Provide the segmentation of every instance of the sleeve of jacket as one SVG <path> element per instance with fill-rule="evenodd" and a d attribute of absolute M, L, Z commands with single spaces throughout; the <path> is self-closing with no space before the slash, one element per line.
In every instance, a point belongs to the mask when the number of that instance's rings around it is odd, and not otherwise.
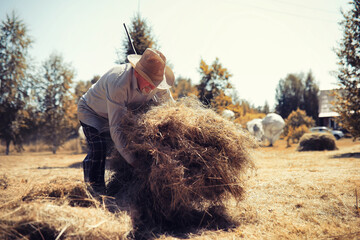
<path fill-rule="evenodd" d="M 155 95 L 155 102 L 160 103 L 160 104 L 166 102 L 166 101 L 170 101 L 175 102 L 175 101 L 172 96 L 171 91 L 168 89 L 163 89 L 165 90 L 159 89 L 158 89 Z"/>
<path fill-rule="evenodd" d="M 110 133 L 111 137 L 114 142 L 115 146 L 118 151 L 122 156 L 129 164 L 133 165 L 135 161 L 134 157 L 128 152 L 126 148 L 127 144 L 126 138 L 121 130 L 120 123 L 121 119 L 123 118 L 127 111 L 126 104 L 128 98 L 127 94 L 128 88 L 127 90 L 126 84 L 111 84 L 111 81 L 108 85 L 107 94 L 107 108 L 109 123 Z"/>

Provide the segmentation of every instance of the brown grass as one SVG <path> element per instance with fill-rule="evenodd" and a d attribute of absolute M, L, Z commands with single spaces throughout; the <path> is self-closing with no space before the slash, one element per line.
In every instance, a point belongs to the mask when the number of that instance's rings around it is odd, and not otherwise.
<path fill-rule="evenodd" d="M 206 230 L 206 228 L 197 228 L 192 232 L 184 232 L 189 238 L 202 240 L 215 239 L 360 239 L 360 216 L 356 206 L 355 188 L 360 186 L 360 143 L 347 138 L 336 141 L 338 150 L 315 152 L 296 152 L 296 144 L 287 149 L 285 140 L 278 140 L 273 147 L 258 148 L 254 154 L 254 159 L 258 170 L 250 175 L 245 185 L 247 192 L 244 200 L 238 203 L 230 199 L 226 204 L 228 214 L 241 225 L 231 229 Z M 116 239 L 133 238 L 137 230 L 132 223 L 137 221 L 135 209 L 122 208 L 112 212 L 107 209 L 109 197 L 104 199 L 105 207 L 102 199 L 94 199 L 86 193 L 86 188 L 82 181 L 82 170 L 78 167 L 85 155 L 71 155 L 65 152 L 54 155 L 47 153 L 31 153 L 8 156 L 0 155 L 0 239 L 17 239 L 23 236 L 35 239 L 53 239 L 61 235 L 59 239 Z M 180 239 L 179 235 L 161 231 L 152 237 L 158 239 Z M 74 198 L 80 200 L 80 204 L 71 204 Z M 147 229 L 149 237 L 152 233 L 152 229 Z M 89 201 L 89 205 L 83 204 Z"/>
<path fill-rule="evenodd" d="M 132 224 L 130 216 L 120 211 L 112 213 L 101 204 L 101 200 L 93 198 L 82 181 L 82 171 L 79 167 L 78 161 L 85 156 L 63 154 L 53 155 L 49 153 L 38 153 L 36 154 L 29 154 L 25 157 L 21 155 L 13 156 L 1 156 L 1 165 L 0 182 L 6 182 L 6 188 L 0 188 L 0 239 L 16 239 L 24 237 L 26 239 L 54 239 L 59 235 L 67 239 L 124 239 L 132 229 Z"/>

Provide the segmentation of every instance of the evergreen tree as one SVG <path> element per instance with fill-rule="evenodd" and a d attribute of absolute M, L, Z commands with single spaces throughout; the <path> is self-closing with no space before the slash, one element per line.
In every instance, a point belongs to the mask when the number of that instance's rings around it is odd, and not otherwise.
<path fill-rule="evenodd" d="M 360 0 L 354 0 L 350 3 L 354 7 L 347 12 L 343 12 L 344 20 L 340 23 L 343 28 L 344 32 L 343 38 L 340 43 L 340 47 L 336 51 L 339 61 L 340 68 L 337 74 L 340 90 L 335 92 L 337 100 L 336 105 L 336 110 L 339 114 L 339 122 L 341 126 L 348 130 L 355 139 L 360 137 Z"/>
<path fill-rule="evenodd" d="M 147 23 L 145 19 L 142 19 L 140 14 L 137 14 L 132 20 L 131 25 L 128 30 L 136 50 L 137 54 L 142 55 L 146 48 L 157 48 L 157 46 L 152 35 L 151 30 Z M 117 51 L 118 59 L 116 63 L 120 64 L 128 62 L 127 56 L 134 53 L 134 52 L 125 32 L 124 39 L 122 45 L 122 51 Z"/>
<path fill-rule="evenodd" d="M 318 96 L 319 92 L 319 88 L 316 82 L 315 81 L 311 71 L 307 74 L 307 75 L 305 79 L 304 88 L 304 95 L 303 99 L 304 99 L 303 109 L 305 110 L 306 114 L 312 118 L 318 123 L 319 105 L 319 101 Z"/>
<path fill-rule="evenodd" d="M 71 66 L 63 62 L 63 59 L 60 55 L 52 54 L 47 61 L 43 62 L 43 69 L 44 91 L 41 103 L 41 110 L 43 114 L 42 135 L 48 145 L 51 145 L 54 155 L 59 147 L 67 140 L 69 136 L 75 132 L 78 127 L 77 114 L 77 110 L 75 97 L 71 94 L 70 89 L 74 75 L 74 71 Z"/>
<path fill-rule="evenodd" d="M 278 86 L 276 90 L 276 104 L 275 109 L 277 113 L 281 115 L 284 119 L 288 117 L 291 112 L 296 110 L 299 108 L 306 111 L 307 115 L 311 116 L 312 118 L 317 119 L 318 117 L 318 94 L 319 90 L 318 86 L 313 77 L 311 71 L 309 71 L 305 78 L 303 73 L 297 74 L 288 74 L 286 78 L 280 80 Z"/>
<path fill-rule="evenodd" d="M 286 78 L 280 80 L 278 86 L 276 90 L 276 99 L 277 103 L 276 108 L 276 112 L 284 118 L 287 118 L 290 113 L 294 110 L 301 107 L 303 102 L 303 98 L 304 86 L 302 80 L 302 75 L 296 74 L 288 74 Z"/>
<path fill-rule="evenodd" d="M 268 103 L 266 100 L 265 103 L 263 107 L 261 112 L 262 112 L 266 114 L 268 114 L 270 112 L 270 108 Z"/>
<path fill-rule="evenodd" d="M 6 153 L 8 156 L 10 143 L 12 142 L 16 145 L 21 144 L 20 137 L 21 128 L 23 125 L 17 122 L 25 106 L 29 93 L 28 91 L 30 83 L 27 71 L 28 67 L 28 49 L 32 42 L 27 33 L 27 29 L 24 23 L 13 12 L 11 16 L 7 15 L 5 21 L 2 21 L 0 28 L 0 78 L 1 82 L 0 87 L 0 138 L 4 140 L 6 144 Z"/>

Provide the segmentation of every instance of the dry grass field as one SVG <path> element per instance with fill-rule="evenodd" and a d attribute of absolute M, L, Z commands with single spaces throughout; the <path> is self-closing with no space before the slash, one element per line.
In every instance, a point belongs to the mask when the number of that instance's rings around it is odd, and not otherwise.
<path fill-rule="evenodd" d="M 253 158 L 257 168 L 249 173 L 246 182 L 246 198 L 238 204 L 231 200 L 227 204 L 228 215 L 237 222 L 237 226 L 226 229 L 211 230 L 199 229 L 181 235 L 164 232 L 154 233 L 152 239 L 180 239 L 184 238 L 195 239 L 360 239 L 360 213 L 356 206 L 355 188 L 360 192 L 360 141 L 354 142 L 350 139 L 342 139 L 337 142 L 338 150 L 318 152 L 297 152 L 295 143 L 289 149 L 283 140 L 276 142 L 274 147 L 265 147 L 254 149 Z M 0 155 L 0 239 L 83 239 L 120 239 L 137 238 L 132 219 L 136 219 L 136 209 L 126 208 L 113 212 L 106 208 L 112 200 L 106 197 L 96 200 L 87 191 L 83 183 L 81 164 L 84 154 L 73 154 L 69 152 L 61 151 L 55 155 L 48 152 L 37 152 L 14 154 L 10 156 Z M 150 228 L 147 236 L 152 236 Z"/>

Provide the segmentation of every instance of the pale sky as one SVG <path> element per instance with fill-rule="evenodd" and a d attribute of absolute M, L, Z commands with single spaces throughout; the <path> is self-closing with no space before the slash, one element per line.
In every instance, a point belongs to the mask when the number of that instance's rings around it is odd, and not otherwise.
<path fill-rule="evenodd" d="M 339 9 L 349 9 L 348 0 L 177 0 L 104 0 L 100 1 L 90 0 L 64 0 L 60 1 L 42 0 L 0 0 L 0 18 L 2 22 L 13 9 L 27 26 L 34 41 L 30 54 L 39 66 L 54 52 L 61 53 L 65 61 L 72 64 L 76 72 L 75 80 L 89 80 L 95 75 L 101 75 L 114 66 L 117 58 L 116 49 L 121 48 L 125 33 L 122 23 L 131 24 L 131 20 L 138 11 L 152 29 L 152 33 L 161 50 L 171 63 L 176 77 L 180 76 L 190 78 L 195 85 L 200 80 L 199 67 L 201 58 L 209 65 L 218 57 L 222 65 L 233 75 L 230 80 L 237 90 L 239 97 L 257 106 L 262 105 L 267 101 L 272 109 L 275 103 L 275 90 L 280 80 L 290 73 L 312 72 L 322 91 L 336 87 L 336 78 L 330 73 L 337 70 L 337 57 L 333 50 L 338 47 L 343 34 L 338 22 L 343 19 Z"/>

